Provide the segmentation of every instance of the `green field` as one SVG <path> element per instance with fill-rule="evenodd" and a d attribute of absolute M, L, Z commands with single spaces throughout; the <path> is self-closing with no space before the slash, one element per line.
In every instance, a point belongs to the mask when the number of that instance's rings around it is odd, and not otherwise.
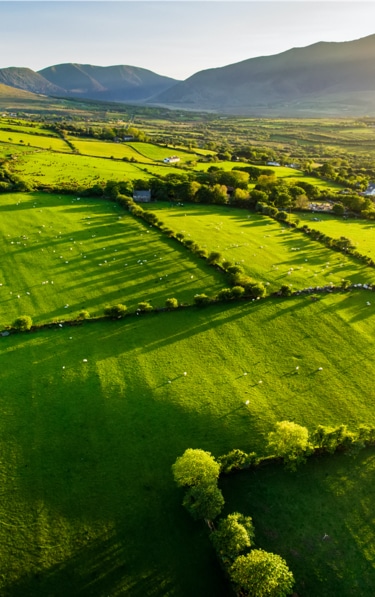
<path fill-rule="evenodd" d="M 265 455 L 268 435 L 277 421 L 288 420 L 308 427 L 346 425 L 353 430 L 363 423 L 375 427 L 374 361 L 375 357 L 375 302 L 372 291 L 363 289 L 217 303 L 201 308 L 194 305 L 194 294 L 204 293 L 212 297 L 230 284 L 226 275 L 114 202 L 47 190 L 83 188 L 112 181 L 143 179 L 146 189 L 149 177 L 181 173 L 196 179 L 213 165 L 227 171 L 250 162 L 198 161 L 205 154 L 255 155 L 253 163 L 266 163 L 268 146 L 283 163 L 315 164 L 343 158 L 347 172 L 373 171 L 373 122 L 234 118 L 146 107 L 55 99 L 47 109 L 43 98 L 32 104 L 21 98 L 0 100 L 6 111 L 35 109 L 37 122 L 8 117 L 0 119 L 0 157 L 5 159 L 3 181 L 15 174 L 45 192 L 0 194 L 0 333 L 20 315 L 29 315 L 44 328 L 0 337 L 0 474 L 3 498 L 0 502 L 1 597 L 228 597 L 232 593 L 217 562 L 206 525 L 193 521 L 181 505 L 183 495 L 174 483 L 170 465 L 189 447 L 207 450 L 217 457 L 235 448 Z M 296 578 L 295 592 L 302 597 L 373 597 L 375 584 L 374 451 L 371 447 L 354 458 L 341 455 L 311 459 L 293 475 L 275 464 L 218 479 L 226 501 L 224 514 L 237 510 L 254 518 L 257 547 L 283 555 Z M 230 261 L 242 265 L 246 273 L 266 285 L 268 295 L 288 283 L 293 290 L 351 282 L 375 284 L 375 269 L 315 242 L 305 234 L 258 213 L 229 206 L 159 203 L 142 206 L 156 213 L 165 226 Z M 372 221 L 336 219 L 326 214 L 287 214 L 335 238 L 350 237 L 361 254 L 375 256 Z M 115 131 L 129 122 L 156 142 L 116 143 L 81 137 L 91 127 L 97 135 Z M 264 166 L 286 182 L 306 181 L 332 193 L 341 187 L 291 168 Z M 187 307 L 168 312 L 135 313 L 141 300 L 161 308 L 174 296 Z M 126 303 L 129 315 L 118 321 L 101 318 L 106 305 Z M 43 126 L 66 127 L 70 145 Z M 162 159 L 175 154 L 182 158 L 179 165 L 166 166 Z M 84 308 L 92 317 L 86 322 L 72 322 Z"/>
<path fill-rule="evenodd" d="M 305 224 L 314 229 L 319 230 L 332 238 L 339 238 L 343 236 L 350 239 L 360 253 L 367 255 L 375 259 L 375 230 L 373 222 L 366 220 L 362 220 L 350 218 L 344 219 L 339 217 L 335 217 L 329 214 L 321 213 L 310 214 L 302 213 L 298 213 L 297 216 L 300 222 L 299 225 L 301 226 Z"/>
<path fill-rule="evenodd" d="M 5 142 L 14 143 L 27 146 L 50 150 L 53 151 L 66 152 L 70 153 L 72 151 L 68 144 L 60 138 L 52 134 L 48 137 L 39 135 L 24 133 L 26 132 L 5 131 L 0 128 L 0 142 Z"/>
<path fill-rule="evenodd" d="M 96 157 L 103 157 L 121 159 L 125 158 L 128 159 L 132 159 L 147 164 L 152 164 L 153 160 L 140 155 L 138 152 L 127 144 L 94 140 L 78 140 L 73 137 L 69 137 L 69 139 L 80 154 Z"/>
<path fill-rule="evenodd" d="M 188 204 L 181 206 L 170 207 L 169 203 L 158 203 L 148 208 L 156 213 L 166 225 L 192 239 L 209 251 L 217 251 L 227 260 L 241 265 L 247 274 L 267 284 L 269 292 L 277 291 L 284 283 L 290 284 L 296 290 L 313 286 L 323 286 L 328 284 L 339 285 L 343 278 L 349 279 L 354 283 L 375 283 L 375 271 L 354 259 L 328 249 L 316 242 L 312 241 L 302 233 L 289 228 L 267 217 L 240 209 L 216 206 L 207 206 Z"/>
<path fill-rule="evenodd" d="M 276 420 L 292 419 L 313 429 L 319 423 L 375 424 L 374 396 L 367 391 L 373 382 L 374 337 L 374 310 L 365 308 L 362 292 L 326 297 L 317 304 L 302 298 L 254 303 L 129 318 L 121 322 L 95 323 L 0 339 L 1 365 L 1 477 L 3 481 L 0 524 L 2 561 L 1 594 L 14 597 L 77 594 L 101 597 L 105 595 L 219 596 L 228 594 L 203 526 L 192 522 L 180 505 L 182 494 L 175 488 L 169 466 L 188 447 L 204 448 L 217 456 L 234 447 L 262 452 L 265 437 Z M 333 561 L 330 583 L 334 582 L 337 567 L 343 570 L 340 595 L 352 595 L 351 551 L 339 551 Z M 324 551 L 301 563 L 306 574 L 327 573 Z M 338 496 L 327 505 L 325 515 L 337 520 Z M 362 563 L 362 574 L 373 579 L 372 557 Z M 366 538 L 369 546 L 374 542 L 374 526 L 368 522 Z M 257 545 L 269 547 L 261 529 Z M 350 483 L 341 487 L 339 492 L 352 496 Z M 361 518 L 354 522 L 353 534 L 361 532 Z M 277 551 L 287 549 L 289 541 L 282 539 Z M 305 597 L 317 597 L 314 589 L 304 592 Z M 295 559 L 288 554 L 290 567 Z M 284 536 L 287 524 L 279 532 Z M 296 362 L 301 368 L 295 375 Z"/>
<path fill-rule="evenodd" d="M 101 200 L 89 200 L 81 198 L 36 193 L 0 195 L 0 240 L 3 257 L 0 267 L 0 327 L 11 323 L 18 316 L 27 313 L 38 323 L 61 319 L 73 319 L 84 308 L 93 316 L 101 316 L 107 304 L 125 303 L 129 309 L 135 309 L 139 302 L 148 300 L 156 307 L 164 307 L 166 298 L 174 297 L 183 303 L 192 303 L 194 294 L 205 292 L 216 294 L 225 284 L 223 276 L 175 242 L 164 237 L 159 231 L 136 220 L 127 212 L 115 204 Z"/>
<path fill-rule="evenodd" d="M 299 595 L 324 597 L 357 595 L 370 597 L 373 593 L 375 561 L 373 516 L 373 504 L 375 497 L 375 454 L 373 448 L 353 459 L 344 455 L 311 460 L 301 469 L 294 474 L 287 473 L 279 467 L 274 466 L 251 474 L 244 474 L 225 479 L 222 483 L 228 511 L 239 511 L 252 516 L 256 531 L 256 542 L 269 551 L 278 553 L 288 561 L 296 579 L 296 590 Z M 339 509 L 339 517 L 334 515 L 335 509 Z"/>

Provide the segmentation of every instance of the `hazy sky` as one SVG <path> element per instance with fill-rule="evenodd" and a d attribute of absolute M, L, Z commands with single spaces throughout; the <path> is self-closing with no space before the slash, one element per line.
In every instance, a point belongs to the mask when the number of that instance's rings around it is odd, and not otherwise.
<path fill-rule="evenodd" d="M 62 1 L 48 0 L 0 1 L 0 67 L 21 66 L 39 70 L 45 67 L 66 62 L 100 65 L 126 64 L 146 68 L 163 75 L 184 79 L 200 70 L 226 65 L 257 56 L 275 54 L 294 47 L 306 46 L 319 41 L 349 41 L 375 33 L 375 3 L 371 1 L 280 0 L 206 1 L 155 0 L 111 1 L 70 0 Z"/>

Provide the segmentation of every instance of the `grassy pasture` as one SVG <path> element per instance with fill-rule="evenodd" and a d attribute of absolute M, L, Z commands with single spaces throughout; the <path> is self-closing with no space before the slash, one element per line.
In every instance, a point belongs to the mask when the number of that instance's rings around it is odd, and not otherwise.
<path fill-rule="evenodd" d="M 6 131 L 0 129 L 0 142 L 9 142 L 27 146 L 55 151 L 71 153 L 71 149 L 68 144 L 58 137 L 52 134 L 49 136 L 44 136 L 26 133 L 22 132 Z"/>
<path fill-rule="evenodd" d="M 93 140 L 79 140 L 74 137 L 68 137 L 80 154 L 96 157 L 104 157 L 109 158 L 113 157 L 117 159 L 127 158 L 129 159 L 133 158 L 137 161 L 144 163 L 153 163 L 153 160 L 140 155 L 136 150 L 128 146 L 128 144 Z"/>
<path fill-rule="evenodd" d="M 367 255 L 375 259 L 375 228 L 374 223 L 368 220 L 363 220 L 350 218 L 346 219 L 334 216 L 330 214 L 323 213 L 313 214 L 299 213 L 294 216 L 300 220 L 300 225 L 306 224 L 314 229 L 319 230 L 333 238 L 339 238 L 343 236 L 350 238 L 360 253 Z M 314 221 L 314 218 L 318 218 L 319 221 Z"/>
<path fill-rule="evenodd" d="M 373 384 L 374 333 L 375 317 L 372 309 L 365 309 L 363 292 L 327 296 L 315 304 L 306 298 L 250 303 L 129 318 L 120 322 L 97 323 L 0 338 L 0 409 L 1 475 L 4 496 L 1 502 L 0 548 L 2 560 L 1 593 L 8 597 L 80 594 L 92 597 L 128 594 L 132 595 L 219 596 L 228 594 L 203 527 L 193 523 L 181 507 L 182 493 L 175 488 L 169 467 L 187 447 L 201 447 L 217 456 L 234 447 L 264 452 L 264 439 L 275 421 L 290 418 L 313 429 L 317 424 L 360 423 L 375 424 L 374 396 L 369 390 Z M 313 561 L 303 561 L 304 570 L 332 575 L 326 583 L 334 583 L 338 567 L 341 572 L 340 595 L 351 596 L 352 571 L 349 552 L 339 551 L 327 572 L 324 552 L 317 553 Z M 333 494 L 324 516 L 331 516 L 331 528 L 343 523 L 340 496 L 356 501 L 349 482 Z M 363 515 L 344 521 L 358 537 L 362 531 Z M 374 526 L 368 521 L 366 529 L 369 554 L 374 538 Z M 258 545 L 268 548 L 266 531 L 259 530 Z M 362 556 L 363 575 L 369 577 L 374 571 Z M 238 501 L 249 491 L 232 492 Z"/>
<path fill-rule="evenodd" d="M 57 135 L 50 130 L 48 130 L 37 123 L 31 124 L 26 121 L 15 121 L 12 119 L 8 121 L 4 119 L 0 119 L 0 130 L 8 129 L 12 129 L 12 131 L 23 133 L 28 133 L 36 135 L 46 136 L 51 137 L 57 137 Z M 10 132 L 9 130 L 6 132 Z"/>
<path fill-rule="evenodd" d="M 163 222 L 177 232 L 181 232 L 209 251 L 219 251 L 223 258 L 242 265 L 247 274 L 269 285 L 267 289 L 271 292 L 279 289 L 283 283 L 291 284 L 295 290 L 313 286 L 322 286 L 331 282 L 338 286 L 343 278 L 349 279 L 354 283 L 375 282 L 375 271 L 352 258 L 347 257 L 340 253 L 332 251 L 311 240 L 301 233 L 286 227 L 267 217 L 244 210 L 217 206 L 205 206 L 190 204 L 173 207 L 166 203 L 158 203 L 149 208 L 157 213 Z"/>
<path fill-rule="evenodd" d="M 225 479 L 222 484 L 227 502 L 227 512 L 239 511 L 253 517 L 256 533 L 256 543 L 269 551 L 278 553 L 286 559 L 295 576 L 297 593 L 306 597 L 330 597 L 334 595 L 372 597 L 375 578 L 375 543 L 372 505 L 375 498 L 375 450 L 367 450 L 355 458 L 341 455 L 311 460 L 294 474 L 290 474 L 275 466 L 252 473 Z"/>
<path fill-rule="evenodd" d="M 143 142 L 131 142 L 126 145 L 128 145 L 141 155 L 155 161 L 163 161 L 165 157 L 169 157 L 172 155 L 178 155 L 182 163 L 191 160 L 197 160 L 197 154 L 178 148 L 178 149 L 170 147 L 163 147 L 149 143 Z"/>
<path fill-rule="evenodd" d="M 161 235 L 159 231 L 136 220 L 115 204 L 98 200 L 78 200 L 74 197 L 33 193 L 0 195 L 0 238 L 2 257 L 0 269 L 0 325 L 10 324 L 18 315 L 28 314 L 37 322 L 75 318 L 81 309 L 85 308 L 93 315 L 102 315 L 106 304 L 124 303 L 132 310 L 143 300 L 151 300 L 154 306 L 163 307 L 167 298 L 175 297 L 181 302 L 192 303 L 194 294 L 204 292 L 215 293 L 225 285 L 220 274 L 177 244 Z"/>
<path fill-rule="evenodd" d="M 147 179 L 150 175 L 145 172 L 141 167 L 131 163 L 108 159 L 48 152 L 41 152 L 31 155 L 25 155 L 20 158 L 17 163 L 13 165 L 13 170 L 21 175 L 25 180 L 39 184 L 54 185 L 73 182 L 80 184 L 90 185 L 101 181 L 104 182 L 110 179 L 117 180 L 143 178 Z"/>

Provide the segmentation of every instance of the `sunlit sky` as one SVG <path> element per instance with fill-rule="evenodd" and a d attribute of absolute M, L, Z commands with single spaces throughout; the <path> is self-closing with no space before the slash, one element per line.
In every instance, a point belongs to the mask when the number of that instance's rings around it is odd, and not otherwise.
<path fill-rule="evenodd" d="M 174 0 L 93 1 L 87 0 L 0 1 L 0 67 L 20 66 L 38 70 L 56 64 L 71 62 L 104 66 L 123 64 L 146 68 L 160 74 L 182 80 L 201 70 L 227 65 L 253 57 L 280 53 L 293 47 L 303 47 L 321 41 L 350 41 L 375 33 L 375 1 L 278 0 L 238 1 L 193 0 L 185 1 Z"/>

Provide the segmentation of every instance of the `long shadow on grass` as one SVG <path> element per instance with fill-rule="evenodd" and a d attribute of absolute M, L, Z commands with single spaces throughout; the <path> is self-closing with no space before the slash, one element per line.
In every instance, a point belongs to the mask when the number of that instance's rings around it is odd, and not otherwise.
<path fill-rule="evenodd" d="M 8 597 L 61 597 L 65 595 L 95 597 L 126 595 L 138 597 L 167 595 L 221 597 L 227 594 L 205 531 L 192 522 L 181 506 L 182 494 L 174 485 L 171 470 L 172 463 L 187 447 L 200 447 L 217 455 L 226 451 L 242 437 L 256 433 L 256 424 L 242 410 L 233 421 L 222 420 L 200 401 L 196 411 L 185 408 L 183 398 L 176 402 L 173 390 L 155 394 L 141 372 L 137 374 L 137 354 L 142 348 L 135 337 L 129 346 L 125 326 L 109 326 L 122 332 L 122 338 L 95 334 L 94 325 L 80 342 L 70 341 L 67 330 L 13 338 L 12 351 L 3 353 L 1 377 L 1 408 L 7 415 L 0 424 L 3 447 L 12 445 L 19 456 L 1 496 L 4 518 L 18 521 L 12 531 L 12 545 L 4 557 L 18 570 L 19 580 L 7 585 L 5 576 L 0 593 Z M 0 539 L 8 536 L 9 528 L 0 525 Z M 31 527 L 24 524 L 26 514 L 27 521 L 35 519 Z M 118 366 L 111 365 L 114 357 L 119 357 Z M 21 549 L 26 563 L 18 557 Z M 87 353 L 94 347 L 95 356 Z M 87 363 L 82 358 L 86 353 Z"/>
<path fill-rule="evenodd" d="M 375 528 L 371 505 L 374 499 L 374 469 L 375 449 L 366 449 L 355 458 L 344 455 L 338 455 L 312 458 L 295 473 L 289 473 L 277 465 L 224 478 L 222 482 L 227 511 L 238 511 L 253 517 L 256 533 L 256 546 L 281 555 L 285 558 L 296 579 L 296 591 L 305 597 L 359 596 L 372 597 L 375 583 L 374 552 Z"/>

